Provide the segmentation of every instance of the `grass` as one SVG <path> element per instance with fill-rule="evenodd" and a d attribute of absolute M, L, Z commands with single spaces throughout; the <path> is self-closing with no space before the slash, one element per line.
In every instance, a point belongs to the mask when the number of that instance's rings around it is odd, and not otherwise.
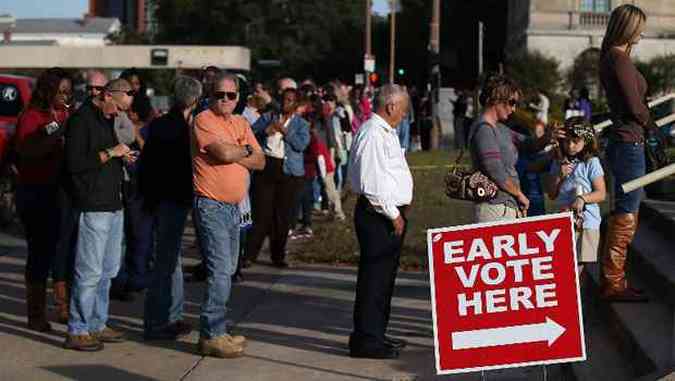
<path fill-rule="evenodd" d="M 410 270 L 427 269 L 426 229 L 471 223 L 472 203 L 450 200 L 444 193 L 444 177 L 448 169 L 447 166 L 455 162 L 455 154 L 447 151 L 433 151 L 431 152 L 416 152 L 408 155 L 408 161 L 414 180 L 414 199 L 408 215 L 409 221 L 408 230 L 401 256 L 401 267 Z M 300 242 L 291 249 L 295 260 L 308 263 L 357 264 L 359 248 L 353 225 L 353 212 L 356 199 L 352 194 L 342 203 L 347 218 L 345 222 L 315 220 L 313 224 L 314 238 Z M 465 154 L 464 165 L 468 162 Z"/>

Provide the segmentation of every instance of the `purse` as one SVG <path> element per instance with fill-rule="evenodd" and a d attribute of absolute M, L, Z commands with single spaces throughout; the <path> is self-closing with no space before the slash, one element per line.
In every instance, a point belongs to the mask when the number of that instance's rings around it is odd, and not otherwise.
<path fill-rule="evenodd" d="M 464 153 L 463 149 L 458 156 L 454 166 L 450 168 L 445 177 L 445 192 L 448 197 L 452 199 L 470 201 L 478 203 L 489 201 L 495 198 L 499 188 L 493 181 L 479 170 L 467 170 L 459 165 Z"/>

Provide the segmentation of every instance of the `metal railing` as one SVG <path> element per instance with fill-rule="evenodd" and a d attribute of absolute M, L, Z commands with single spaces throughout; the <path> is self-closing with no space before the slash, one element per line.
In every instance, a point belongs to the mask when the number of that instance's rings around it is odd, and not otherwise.
<path fill-rule="evenodd" d="M 648 102 L 648 107 L 653 108 L 657 106 L 670 100 L 675 99 L 675 93 L 671 93 L 666 95 Z M 659 128 L 670 123 L 675 122 L 675 114 L 671 114 L 655 121 L 656 124 Z M 594 126 L 596 133 L 600 133 L 607 127 L 614 123 L 609 119 L 595 125 Z"/>
<path fill-rule="evenodd" d="M 583 28 L 602 28 L 606 27 L 609 21 L 609 13 L 584 12 L 580 12 L 579 17 L 579 26 Z"/>

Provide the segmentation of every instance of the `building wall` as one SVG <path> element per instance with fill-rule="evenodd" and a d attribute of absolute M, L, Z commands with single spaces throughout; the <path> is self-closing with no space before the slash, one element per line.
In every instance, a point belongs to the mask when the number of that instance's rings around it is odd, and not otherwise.
<path fill-rule="evenodd" d="M 53 33 L 13 33 L 11 40 L 14 41 L 54 41 L 56 45 L 63 46 L 82 46 L 93 47 L 106 45 L 106 34 L 75 34 Z"/>
<path fill-rule="evenodd" d="M 526 30 L 526 38 L 522 39 L 522 29 L 525 22 L 522 13 L 526 11 L 525 5 L 518 0 L 509 0 L 509 23 L 507 43 L 507 53 L 526 49 L 531 51 L 537 50 L 560 61 L 562 70 L 567 70 L 573 63 L 575 58 L 587 49 L 600 47 L 608 19 L 610 14 L 582 14 L 578 11 L 581 0 L 529 0 L 528 14 Z M 647 28 L 645 32 L 646 37 L 635 49 L 634 56 L 641 60 L 648 60 L 657 56 L 667 54 L 675 54 L 675 0 L 610 0 L 612 8 L 625 3 L 633 3 L 639 6 L 646 12 L 648 17 Z"/>

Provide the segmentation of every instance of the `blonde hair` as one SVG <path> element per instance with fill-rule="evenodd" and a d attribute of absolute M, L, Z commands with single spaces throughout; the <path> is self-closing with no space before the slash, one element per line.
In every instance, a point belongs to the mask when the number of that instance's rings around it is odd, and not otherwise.
<path fill-rule="evenodd" d="M 632 47 L 638 36 L 642 31 L 647 19 L 646 14 L 637 6 L 630 4 L 624 4 L 614 9 L 611 14 L 610 18 L 602 44 L 601 55 L 606 54 L 610 48 L 627 44 L 629 44 L 625 53 L 630 54 Z"/>

